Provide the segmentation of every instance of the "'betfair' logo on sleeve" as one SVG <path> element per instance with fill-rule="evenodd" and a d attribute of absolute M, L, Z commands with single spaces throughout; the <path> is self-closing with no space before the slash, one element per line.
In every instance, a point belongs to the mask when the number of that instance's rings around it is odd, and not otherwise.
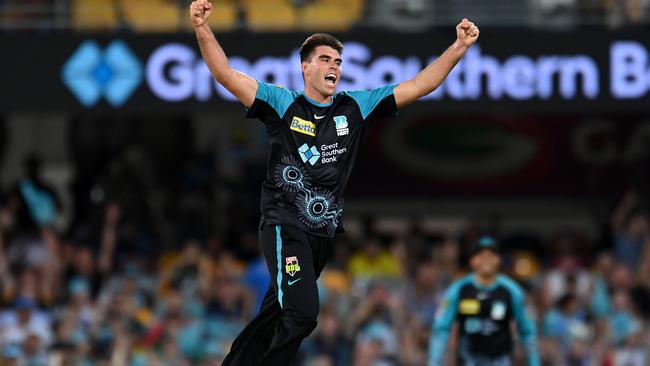
<path fill-rule="evenodd" d="M 298 117 L 294 116 L 290 125 L 290 129 L 294 131 L 314 137 L 316 136 L 315 131 L 316 127 L 315 124 L 310 121 L 304 120 Z"/>

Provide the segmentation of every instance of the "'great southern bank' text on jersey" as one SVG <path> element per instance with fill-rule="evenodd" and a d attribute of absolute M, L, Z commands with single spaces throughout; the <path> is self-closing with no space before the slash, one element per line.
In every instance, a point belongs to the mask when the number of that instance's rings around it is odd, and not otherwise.
<path fill-rule="evenodd" d="M 429 366 L 443 365 L 447 342 L 453 324 L 456 320 L 459 325 L 458 357 L 462 366 L 510 365 L 510 359 L 513 349 L 513 343 L 510 324 L 515 322 L 527 355 L 529 366 L 540 366 L 540 361 L 537 348 L 535 324 L 526 314 L 524 292 L 515 281 L 504 275 L 497 276 L 495 283 L 488 287 L 480 285 L 472 273 L 453 283 L 445 293 L 444 299 L 437 312 L 432 332 L 430 345 Z"/>
<path fill-rule="evenodd" d="M 343 194 L 357 156 L 358 148 L 366 134 L 371 120 L 395 114 L 397 109 L 393 92 L 395 84 L 367 91 L 351 91 L 335 93 L 330 104 L 320 104 L 310 99 L 303 93 L 294 92 L 275 85 L 259 82 L 256 99 L 248 111 L 247 117 L 260 119 L 266 126 L 268 139 L 271 149 L 268 161 L 266 178 L 262 186 L 261 210 L 265 223 L 296 226 L 314 235 L 330 237 L 334 235 L 341 224 L 343 208 Z"/>

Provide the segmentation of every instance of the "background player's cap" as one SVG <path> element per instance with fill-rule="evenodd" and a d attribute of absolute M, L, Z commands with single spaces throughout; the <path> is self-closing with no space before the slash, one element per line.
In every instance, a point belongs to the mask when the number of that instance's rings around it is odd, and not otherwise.
<path fill-rule="evenodd" d="M 475 255 L 484 249 L 488 249 L 492 251 L 496 254 L 499 254 L 499 245 L 497 241 L 494 237 L 485 235 L 479 238 L 474 247 L 471 254 L 472 256 Z"/>

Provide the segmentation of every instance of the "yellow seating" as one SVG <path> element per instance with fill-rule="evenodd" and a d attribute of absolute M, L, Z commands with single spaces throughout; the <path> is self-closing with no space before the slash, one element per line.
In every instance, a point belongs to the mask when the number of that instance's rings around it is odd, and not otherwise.
<path fill-rule="evenodd" d="M 235 29 L 238 21 L 238 6 L 243 6 L 247 28 L 253 31 L 293 31 L 297 30 L 318 31 L 346 31 L 362 17 L 364 0 L 318 0 L 309 5 L 295 8 L 290 0 L 212 0 L 213 11 L 209 21 L 212 29 L 216 31 L 225 31 Z M 122 20 L 134 31 L 149 32 L 164 32 L 175 31 L 181 28 L 190 31 L 192 27 L 187 6 L 181 6 L 178 2 L 170 0 L 72 0 L 72 18 L 74 26 L 79 29 L 116 29 Z"/>
<path fill-rule="evenodd" d="M 299 20 L 297 25 L 300 29 L 312 31 L 343 31 L 347 30 L 362 16 L 363 6 L 363 1 L 359 0 L 322 0 L 310 5 L 306 6 L 300 9 L 298 15 Z"/>
<path fill-rule="evenodd" d="M 125 19 L 128 25 L 135 31 L 154 32 L 174 31 L 178 29 L 181 21 L 180 8 L 177 3 L 161 0 L 120 0 L 119 2 Z"/>
<path fill-rule="evenodd" d="M 293 6 L 288 0 L 268 0 L 264 1 L 256 0 L 245 0 L 244 4 L 248 28 L 254 31 L 285 31 L 294 29 L 296 22 L 296 12 Z"/>
<path fill-rule="evenodd" d="M 72 3 L 72 9 L 71 14 L 73 26 L 78 29 L 114 29 L 117 25 L 117 16 L 112 0 L 74 0 Z"/>
<path fill-rule="evenodd" d="M 322 4 L 335 5 L 342 6 L 346 13 L 350 13 L 356 16 L 361 16 L 362 14 L 365 3 L 365 0 L 318 0 L 313 4 Z"/>

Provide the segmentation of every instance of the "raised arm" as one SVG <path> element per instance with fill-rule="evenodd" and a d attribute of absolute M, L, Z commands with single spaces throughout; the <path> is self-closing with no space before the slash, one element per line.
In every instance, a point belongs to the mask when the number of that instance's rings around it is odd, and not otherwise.
<path fill-rule="evenodd" d="M 473 23 L 464 18 L 456 27 L 457 39 L 443 54 L 416 75 L 413 79 L 400 83 L 394 90 L 394 95 L 396 102 L 398 108 L 409 104 L 430 93 L 439 87 L 454 67 L 464 55 L 471 45 L 475 43 L 479 35 L 479 30 Z"/>
<path fill-rule="evenodd" d="M 612 215 L 611 221 L 613 230 L 617 234 L 625 230 L 625 221 L 628 216 L 639 202 L 637 193 L 633 190 L 629 190 L 629 191 L 625 193 L 624 197 L 615 209 Z"/>
<path fill-rule="evenodd" d="M 119 204 L 115 202 L 111 202 L 106 205 L 105 212 L 104 224 L 101 239 L 101 248 L 98 267 L 102 275 L 109 274 L 113 266 L 113 256 L 117 239 L 117 231 L 121 213 L 121 208 Z"/>
<path fill-rule="evenodd" d="M 212 3 L 208 0 L 196 0 L 191 3 L 190 8 L 190 14 L 200 49 L 204 60 L 214 78 L 243 103 L 246 107 L 250 107 L 254 102 L 257 91 L 258 85 L 256 80 L 249 76 L 232 68 L 223 50 L 216 39 L 207 22 L 212 10 Z"/>

